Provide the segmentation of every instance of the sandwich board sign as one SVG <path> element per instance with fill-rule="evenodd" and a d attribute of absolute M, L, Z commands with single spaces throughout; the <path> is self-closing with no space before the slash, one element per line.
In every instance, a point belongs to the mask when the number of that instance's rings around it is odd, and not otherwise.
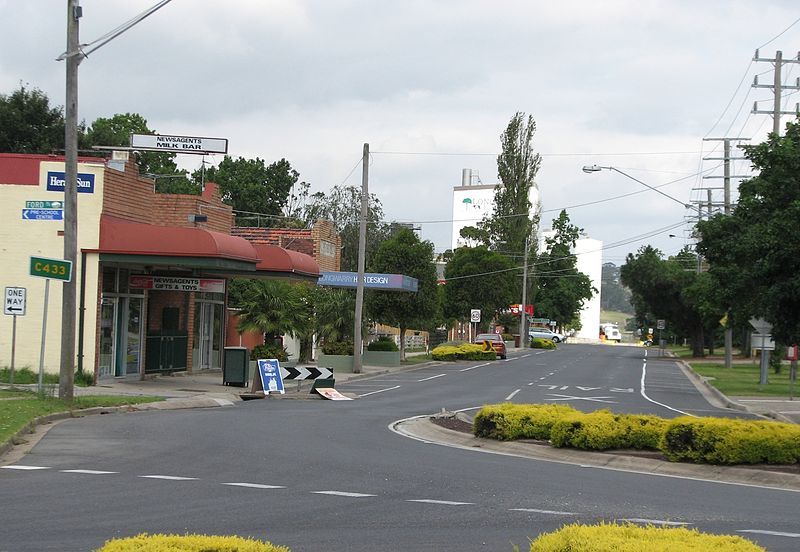
<path fill-rule="evenodd" d="M 279 361 L 276 359 L 260 359 L 257 361 L 259 374 L 264 394 L 268 395 L 271 393 L 285 394 Z"/>

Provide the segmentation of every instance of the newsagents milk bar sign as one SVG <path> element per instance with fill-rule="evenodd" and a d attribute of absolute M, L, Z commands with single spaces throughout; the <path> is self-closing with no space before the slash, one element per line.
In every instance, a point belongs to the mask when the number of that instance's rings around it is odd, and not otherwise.
<path fill-rule="evenodd" d="M 418 291 L 418 279 L 400 274 L 364 273 L 364 287 L 371 289 L 380 289 L 392 291 L 397 291 L 414 292 Z M 337 287 L 353 288 L 357 287 L 357 272 L 321 272 L 322 276 L 318 281 L 318 286 Z"/>
<path fill-rule="evenodd" d="M 47 175 L 46 188 L 49 191 L 64 192 L 65 184 L 65 172 L 48 171 Z M 94 193 L 95 185 L 95 175 L 90 173 L 78 173 L 77 184 L 77 193 Z"/>
<path fill-rule="evenodd" d="M 219 153 L 223 154 L 227 153 L 228 143 L 228 139 L 167 135 L 157 135 L 131 134 L 130 139 L 130 146 L 135 149 L 153 151 L 167 151 L 179 153 L 196 153 L 200 154 L 209 153 Z"/>

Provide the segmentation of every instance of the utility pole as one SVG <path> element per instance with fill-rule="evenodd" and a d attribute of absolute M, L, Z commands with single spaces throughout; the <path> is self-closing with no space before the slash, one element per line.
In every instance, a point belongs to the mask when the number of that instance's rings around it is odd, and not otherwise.
<path fill-rule="evenodd" d="M 782 51 L 777 51 L 774 59 L 759 57 L 759 50 L 756 50 L 753 60 L 757 62 L 768 62 L 774 64 L 774 76 L 772 85 L 762 84 L 758 84 L 758 75 L 755 76 L 752 88 L 772 88 L 773 92 L 773 106 L 772 110 L 758 110 L 758 101 L 754 102 L 752 114 L 771 114 L 773 118 L 773 133 L 779 137 L 781 128 L 780 119 L 782 114 L 793 115 L 800 114 L 800 104 L 796 104 L 795 111 L 787 111 L 781 110 L 781 98 L 783 90 L 800 90 L 800 78 L 797 78 L 795 85 L 784 85 L 782 82 L 782 65 L 789 63 L 800 63 L 800 51 L 795 59 L 783 59 Z"/>
<path fill-rule="evenodd" d="M 363 147 L 362 168 L 362 184 L 361 213 L 359 231 L 358 264 L 355 312 L 353 373 L 361 373 L 362 369 L 362 353 L 361 355 L 363 301 L 364 289 L 365 257 L 366 228 L 367 224 L 368 208 L 369 144 L 365 143 Z"/>
<path fill-rule="evenodd" d="M 66 85 L 65 118 L 65 161 L 64 214 L 64 259 L 77 266 L 77 132 L 78 108 L 78 67 L 83 57 L 79 49 L 79 19 L 83 12 L 77 0 L 67 0 L 67 29 Z M 59 398 L 69 402 L 73 401 L 76 328 L 76 276 L 63 283 L 61 345 L 59 387 Z"/>
<path fill-rule="evenodd" d="M 732 210 L 731 199 L 731 178 L 745 178 L 741 176 L 732 177 L 730 165 L 731 160 L 744 160 L 744 157 L 731 158 L 731 141 L 746 141 L 750 138 L 734 137 L 727 137 L 723 138 L 705 138 L 704 141 L 723 141 L 723 158 L 708 157 L 703 160 L 723 160 L 724 197 L 723 206 L 725 216 L 730 215 Z M 724 332 L 724 346 L 725 368 L 732 368 L 732 329 L 726 320 Z"/>
<path fill-rule="evenodd" d="M 523 273 L 522 298 L 522 302 L 520 310 L 520 346 L 524 348 L 527 344 L 527 333 L 526 329 L 527 315 L 526 311 L 527 291 L 527 275 L 528 263 L 529 241 L 529 237 L 526 237 L 525 242 Z"/>

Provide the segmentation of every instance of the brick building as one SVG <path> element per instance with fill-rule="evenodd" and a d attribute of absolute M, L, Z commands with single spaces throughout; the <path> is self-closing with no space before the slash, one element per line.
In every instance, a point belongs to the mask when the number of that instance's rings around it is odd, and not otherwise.
<path fill-rule="evenodd" d="M 341 263 L 341 239 L 336 230 L 334 223 L 328 220 L 321 219 L 316 221 L 311 229 L 285 229 L 281 228 L 237 227 L 232 228 L 232 235 L 241 237 L 254 244 L 263 244 L 272 245 L 299 252 L 312 256 L 318 263 L 321 271 L 339 271 Z"/>
<path fill-rule="evenodd" d="M 253 243 L 232 234 L 233 211 L 220 200 L 217 185 L 208 182 L 201 195 L 155 194 L 153 181 L 140 177 L 135 163 L 81 157 L 78 168 L 78 262 L 73 271 L 79 294 L 76 365 L 100 378 L 131 376 L 143 377 L 146 373 L 221 367 L 226 321 L 227 279 L 234 277 L 267 278 L 276 277 L 317 282 L 320 265 L 309 255 L 267 243 Z M 63 258 L 63 156 L 0 154 L 0 286 L 27 288 L 27 313 L 17 319 L 16 367 L 38 368 L 43 310 L 42 292 L 45 281 L 29 275 L 29 257 Z M 51 286 L 44 370 L 59 372 L 61 285 Z M 12 316 L 0 318 L 0 365 L 9 365 Z"/>

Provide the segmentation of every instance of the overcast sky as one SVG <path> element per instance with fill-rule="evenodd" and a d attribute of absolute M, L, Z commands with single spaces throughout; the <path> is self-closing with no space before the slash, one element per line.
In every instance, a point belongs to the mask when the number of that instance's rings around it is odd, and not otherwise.
<path fill-rule="evenodd" d="M 625 255 L 649 243 L 672 255 L 688 240 L 683 203 L 707 197 L 701 186 L 721 187 L 721 180 L 701 180 L 697 174 L 722 175 L 718 161 L 702 161 L 703 156 L 720 156 L 703 137 L 740 136 L 762 141 L 772 125 L 770 116 L 749 114 L 754 100 L 762 100 L 758 109 L 771 109 L 772 90 L 749 87 L 757 73 L 763 83 L 772 83 L 772 64 L 752 62 L 756 47 L 769 59 L 782 49 L 785 58 L 796 58 L 800 40 L 800 7 L 796 0 L 588 1 L 407 1 L 176 0 L 93 54 L 80 65 L 79 116 L 87 122 L 125 112 L 139 112 L 158 133 L 229 138 L 229 155 L 274 161 L 285 157 L 315 191 L 325 191 L 338 184 L 360 185 L 363 142 L 371 146 L 370 191 L 378 195 L 390 220 L 413 221 L 440 252 L 449 246 L 453 186 L 459 185 L 462 167 L 477 170 L 484 184 L 497 183 L 496 157 L 500 135 L 516 110 L 532 114 L 538 125 L 533 145 L 544 158 L 537 179 L 543 201 L 543 229 L 565 207 L 574 223 L 605 244 L 604 260 L 622 264 Z M 55 105 L 64 105 L 64 64 L 54 59 L 65 50 L 66 0 L 0 0 L 0 93 L 10 93 L 22 83 L 42 89 Z M 155 4 L 156 0 L 83 0 L 81 43 L 91 42 Z M 581 166 L 595 163 L 614 166 L 678 199 L 674 202 L 615 172 L 583 174 Z M 795 84 L 800 64 L 786 64 L 784 82 Z M 194 170 L 201 160 L 185 155 L 180 165 Z M 787 108 L 793 110 L 800 94 L 786 96 Z M 733 173 L 744 174 L 748 165 L 738 162 Z"/>

